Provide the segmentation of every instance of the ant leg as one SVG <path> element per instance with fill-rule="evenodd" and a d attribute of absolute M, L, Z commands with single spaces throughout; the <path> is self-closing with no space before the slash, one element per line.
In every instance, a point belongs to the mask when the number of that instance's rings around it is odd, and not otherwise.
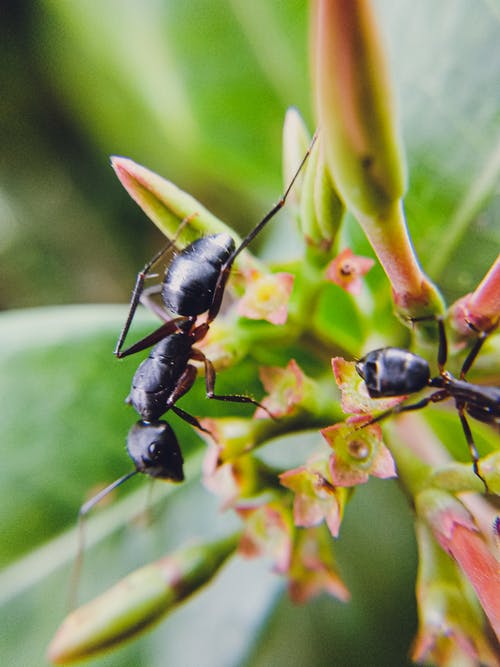
<path fill-rule="evenodd" d="M 203 432 L 208 434 L 214 439 L 215 439 L 211 431 L 202 426 L 198 419 L 177 406 L 173 405 L 171 409 L 175 414 L 191 425 Z"/>
<path fill-rule="evenodd" d="M 447 360 L 448 353 L 447 338 L 443 320 L 442 316 L 437 316 L 436 319 L 438 325 L 439 339 L 438 356 L 437 360 L 438 364 L 438 368 L 441 375 L 444 373 Z"/>
<path fill-rule="evenodd" d="M 251 242 L 261 231 L 270 220 L 282 209 L 285 204 L 289 194 L 308 158 L 312 150 L 317 138 L 317 133 L 315 133 L 307 150 L 285 191 L 278 202 L 247 235 L 233 252 L 226 262 L 222 269 L 214 291 L 214 296 L 211 307 L 208 314 L 208 322 L 213 321 L 218 314 L 229 273 L 236 258 Z"/>
<path fill-rule="evenodd" d="M 438 367 L 440 375 L 444 373 L 447 360 L 448 352 L 447 338 L 443 319 L 441 315 L 429 315 L 420 317 L 412 318 L 409 320 L 413 323 L 432 321 L 436 321 L 438 326 L 439 343 L 437 359 Z"/>
<path fill-rule="evenodd" d="M 166 322 L 172 318 L 171 314 L 160 304 L 152 296 L 162 292 L 162 284 L 157 284 L 144 289 L 143 290 L 140 299 L 141 304 L 151 312 L 159 317 L 162 321 Z"/>
<path fill-rule="evenodd" d="M 203 427 L 197 418 L 175 405 L 178 400 L 191 389 L 197 376 L 197 369 L 189 363 L 177 382 L 177 383 L 167 400 L 165 406 L 165 412 L 170 409 L 182 419 L 196 428 L 208 434 L 213 437 L 212 433 L 207 429 Z"/>
<path fill-rule="evenodd" d="M 469 352 L 463 363 L 460 374 L 460 379 L 465 380 L 466 373 L 469 371 L 484 343 L 488 336 L 488 332 L 481 331 L 475 343 Z"/>
<path fill-rule="evenodd" d="M 358 427 L 363 428 L 367 426 L 381 421 L 392 415 L 398 414 L 403 412 L 419 410 L 425 407 L 429 404 L 439 402 L 449 397 L 449 394 L 447 390 L 440 390 L 430 395 L 415 403 L 406 405 L 407 404 L 400 404 L 381 413 Z"/>
<path fill-rule="evenodd" d="M 460 373 L 460 379 L 465 381 L 465 377 L 478 355 L 485 341 L 488 336 L 487 332 L 481 331 L 479 334 L 477 339 L 464 361 Z M 441 316 L 436 316 L 436 320 L 438 325 L 439 335 L 438 364 L 439 371 L 442 376 L 444 371 L 447 359 L 447 339 L 443 319 Z"/>
<path fill-rule="evenodd" d="M 475 445 L 470 427 L 464 413 L 465 413 L 465 405 L 456 402 L 456 405 L 459 416 L 473 463 L 473 469 L 475 474 L 482 482 L 485 488 L 486 493 L 489 493 L 489 488 L 486 481 L 479 471 L 479 454 Z"/>
<path fill-rule="evenodd" d="M 215 389 L 216 373 L 212 363 L 200 350 L 192 349 L 192 358 L 203 362 L 205 366 L 205 372 L 206 394 L 207 398 L 222 401 L 242 403 L 250 403 L 263 409 L 268 414 L 271 419 L 276 420 L 273 414 L 263 405 L 254 399 L 246 395 L 235 394 L 223 395 L 215 394 Z"/>
<path fill-rule="evenodd" d="M 226 285 L 232 265 L 231 257 L 227 264 L 222 268 L 216 283 L 213 294 L 213 298 L 211 306 L 208 312 L 207 323 L 210 324 L 217 316 L 219 312 L 224 294 Z"/>
<path fill-rule="evenodd" d="M 187 364 L 185 369 L 175 384 L 174 388 L 168 397 L 166 403 L 166 407 L 165 411 L 173 407 L 178 400 L 191 389 L 197 376 L 197 368 L 190 364 Z"/>
<path fill-rule="evenodd" d="M 137 275 L 136 282 L 132 294 L 129 311 L 124 325 L 121 331 L 115 347 L 114 354 L 120 358 L 120 353 L 134 317 L 144 289 L 144 282 L 150 275 L 151 269 L 174 244 L 174 240 L 170 240 L 143 268 Z"/>
<path fill-rule="evenodd" d="M 171 334 L 181 330 L 180 325 L 184 322 L 188 321 L 189 317 L 182 316 L 167 321 L 156 330 L 142 339 L 138 341 L 127 349 L 122 351 L 117 348 L 114 352 L 115 356 L 120 359 L 146 349 L 152 346 L 165 338 Z"/>
<path fill-rule="evenodd" d="M 170 409 L 181 418 L 188 423 L 200 430 L 208 434 L 213 438 L 213 434 L 207 429 L 203 427 L 197 418 L 175 405 L 178 400 L 191 389 L 197 376 L 197 368 L 190 364 L 189 363 L 186 368 L 178 380 L 176 385 L 165 403 L 165 412 Z"/>
<path fill-rule="evenodd" d="M 198 213 L 195 213 L 183 219 L 180 224 L 173 238 L 169 240 L 167 244 L 158 252 L 153 257 L 143 268 L 137 275 L 136 282 L 132 294 L 129 311 L 124 325 L 118 338 L 114 351 L 115 356 L 119 357 L 126 355 L 121 355 L 121 351 L 135 314 L 138 305 L 144 290 L 144 283 L 147 278 L 151 277 L 150 273 L 153 266 L 174 246 L 182 230 L 185 226 Z M 163 320 L 165 317 L 160 316 Z"/>

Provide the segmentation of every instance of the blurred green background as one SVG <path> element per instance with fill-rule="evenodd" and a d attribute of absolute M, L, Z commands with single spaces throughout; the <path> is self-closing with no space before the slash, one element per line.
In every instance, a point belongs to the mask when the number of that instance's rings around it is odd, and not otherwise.
<path fill-rule="evenodd" d="M 3 462 L 0 473 L 1 564 L 6 567 L 0 579 L 0 661 L 8 666 L 44 664 L 44 648 L 65 612 L 65 600 L 76 537 L 60 531 L 72 528 L 79 505 L 94 484 L 110 481 L 129 469 L 122 443 L 131 422 L 131 410 L 122 404 L 134 365 L 117 364 L 110 353 L 125 313 L 125 306 L 137 271 L 161 244 L 160 234 L 122 190 L 109 165 L 109 154 L 123 154 L 175 181 L 240 232 L 250 228 L 280 195 L 281 126 L 286 108 L 295 104 L 313 129 L 308 53 L 308 9 L 306 1 L 228 0 L 109 0 L 99 3 L 86 0 L 2 2 L 0 32 L 2 91 L 0 98 L 0 309 L 7 311 L 0 318 L 0 444 Z M 406 204 L 409 228 L 422 264 L 450 301 L 473 289 L 499 252 L 500 98 L 499 2 L 382 0 L 374 2 L 391 61 L 408 161 L 409 189 Z M 347 606 L 324 597 L 306 607 L 293 608 L 265 564 L 233 562 L 214 586 L 138 642 L 90 665 L 248 666 L 403 665 L 416 627 L 413 593 L 416 558 L 409 510 L 395 484 L 373 481 L 355 495 L 338 546 L 340 567 L 354 598 Z M 212 537 L 224 522 L 213 499 L 194 481 L 170 491 L 166 510 L 160 496 L 157 520 L 147 529 L 130 521 L 132 506 L 140 512 L 146 504 L 146 485 L 135 482 L 115 505 L 89 522 L 90 541 L 98 541 L 87 555 L 82 598 L 98 593 L 126 573 L 194 535 Z M 175 427 L 188 457 L 200 447 L 199 438 L 177 419 Z M 267 235 L 286 254 L 289 237 L 278 220 Z M 214 411 L 193 394 L 193 413 Z M 62 308 L 32 308 L 67 304 L 112 304 Z"/>
<path fill-rule="evenodd" d="M 137 270 L 158 246 L 159 236 L 125 194 L 109 165 L 110 154 L 126 155 L 175 181 L 240 229 L 248 228 L 275 199 L 280 187 L 280 144 L 282 119 L 288 105 L 298 105 L 310 122 L 307 46 L 307 14 L 305 2 L 247 4 L 243 2 L 141 2 L 109 0 L 97 7 L 93 2 L 57 2 L 11 3 L 2 22 L 3 93 L 1 103 L 1 138 L 0 245 L 2 272 L 0 306 L 4 308 L 58 303 L 126 301 Z"/>

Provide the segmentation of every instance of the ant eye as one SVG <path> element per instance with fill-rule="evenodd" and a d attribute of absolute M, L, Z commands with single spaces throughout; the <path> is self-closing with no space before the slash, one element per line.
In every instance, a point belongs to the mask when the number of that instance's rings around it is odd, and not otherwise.
<path fill-rule="evenodd" d="M 148 453 L 150 457 L 153 461 L 158 459 L 160 454 L 161 448 L 160 444 L 156 441 L 154 441 L 148 445 Z"/>

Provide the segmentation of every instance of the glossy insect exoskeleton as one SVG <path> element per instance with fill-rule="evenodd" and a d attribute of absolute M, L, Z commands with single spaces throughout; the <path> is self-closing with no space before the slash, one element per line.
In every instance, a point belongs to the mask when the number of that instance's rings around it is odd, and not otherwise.
<path fill-rule="evenodd" d="M 145 421 L 156 420 L 175 404 L 176 400 L 191 386 L 190 380 L 196 376 L 196 370 L 188 362 L 192 355 L 193 341 L 191 336 L 180 331 L 168 335 L 152 348 L 147 358 L 140 364 L 133 377 L 130 394 L 126 400 L 133 406 Z"/>
<path fill-rule="evenodd" d="M 127 439 L 127 450 L 129 455 L 134 463 L 137 472 L 143 473 L 152 477 L 177 482 L 184 481 L 183 464 L 183 456 L 175 434 L 170 425 L 163 420 L 148 422 L 139 421 L 130 429 Z"/>
<path fill-rule="evenodd" d="M 370 397 L 375 398 L 399 396 L 420 391 L 427 386 L 431 376 L 429 365 L 426 360 L 404 349 L 390 347 L 375 350 L 369 353 L 356 364 L 356 370 L 365 382 Z"/>
<path fill-rule="evenodd" d="M 170 312 L 183 316 L 196 316 L 212 309 L 218 280 L 235 250 L 235 244 L 233 239 L 229 234 L 221 233 L 203 237 L 193 242 L 173 258 L 166 271 L 161 293 L 163 302 Z M 211 320 L 218 314 L 211 312 Z"/>
<path fill-rule="evenodd" d="M 436 403 L 450 398 L 454 399 L 473 462 L 474 471 L 489 491 L 487 485 L 479 470 L 479 457 L 467 419 L 466 414 L 475 419 L 498 427 L 500 423 L 500 387 L 476 385 L 467 381 L 466 376 L 487 337 L 487 333 L 481 333 L 463 363 L 459 378 L 455 378 L 445 367 L 447 359 L 447 340 L 442 318 L 437 318 L 439 333 L 438 365 L 439 375 L 431 378 L 430 368 L 426 360 L 404 349 L 388 347 L 372 351 L 356 363 L 356 370 L 365 382 L 370 398 L 398 397 L 418 392 L 427 387 L 438 389 L 414 404 L 399 404 L 372 419 L 369 423 L 380 421 L 392 414 L 424 408 L 430 403 Z"/>

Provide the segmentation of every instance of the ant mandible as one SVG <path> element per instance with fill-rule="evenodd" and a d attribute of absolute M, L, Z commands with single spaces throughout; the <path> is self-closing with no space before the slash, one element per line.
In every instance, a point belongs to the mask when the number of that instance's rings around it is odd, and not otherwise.
<path fill-rule="evenodd" d="M 430 403 L 436 403 L 453 397 L 473 462 L 474 473 L 480 478 L 488 493 L 488 486 L 479 469 L 479 455 L 465 414 L 484 423 L 500 425 L 500 387 L 476 385 L 467 381 L 466 376 L 486 340 L 488 333 L 481 332 L 465 359 L 458 379 L 445 369 L 448 353 L 447 337 L 442 317 L 437 317 L 439 343 L 437 360 L 439 375 L 431 377 L 429 364 L 425 359 L 404 349 L 389 347 L 378 349 L 369 353 L 356 363 L 356 370 L 365 383 L 370 397 L 375 398 L 399 397 L 418 392 L 426 387 L 437 388 L 435 392 L 413 404 L 400 404 L 384 412 L 370 420 L 370 424 L 380 421 L 392 414 L 422 409 Z"/>

